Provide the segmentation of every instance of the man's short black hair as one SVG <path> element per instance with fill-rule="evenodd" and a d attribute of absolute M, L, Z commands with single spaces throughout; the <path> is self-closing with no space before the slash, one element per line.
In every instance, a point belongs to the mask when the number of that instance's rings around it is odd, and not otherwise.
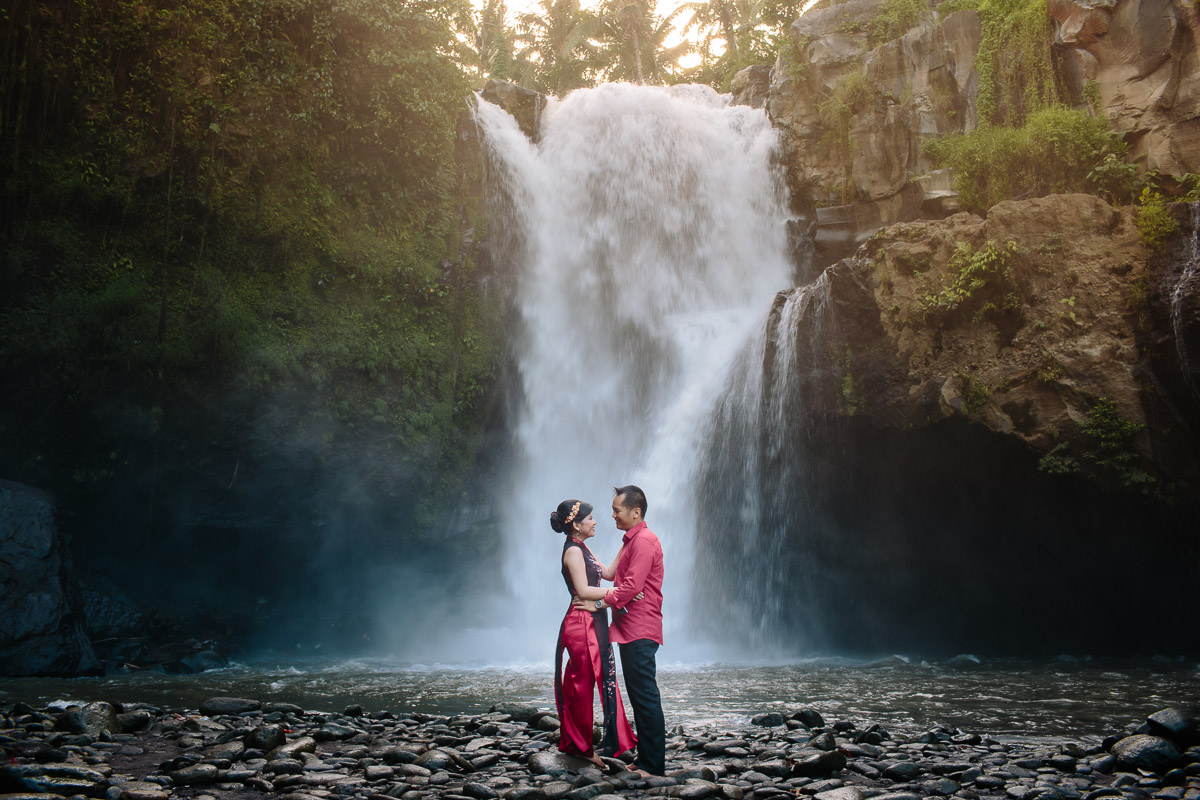
<path fill-rule="evenodd" d="M 628 508 L 636 508 L 640 509 L 642 518 L 645 519 L 648 507 L 646 496 L 642 489 L 634 485 L 626 485 L 628 486 L 614 488 L 614 494 L 619 497 L 623 497 L 622 503 Z"/>

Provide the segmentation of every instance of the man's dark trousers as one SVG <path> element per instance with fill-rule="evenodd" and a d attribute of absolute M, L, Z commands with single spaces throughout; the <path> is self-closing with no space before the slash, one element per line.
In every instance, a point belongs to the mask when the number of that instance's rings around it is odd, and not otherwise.
<path fill-rule="evenodd" d="M 640 639 L 619 645 L 626 692 L 633 709 L 638 743 L 637 765 L 643 770 L 656 775 L 663 775 L 665 771 L 665 724 L 660 695 L 656 680 L 656 654 L 659 644 L 649 639 Z"/>

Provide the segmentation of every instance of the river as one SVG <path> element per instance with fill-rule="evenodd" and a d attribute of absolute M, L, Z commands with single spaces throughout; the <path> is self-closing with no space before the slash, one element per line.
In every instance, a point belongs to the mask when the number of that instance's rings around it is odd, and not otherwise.
<path fill-rule="evenodd" d="M 844 719 L 860 725 L 878 723 L 895 733 L 916 733 L 942 724 L 1006 741 L 1051 740 L 1094 741 L 1120 731 L 1160 707 L 1200 704 L 1200 666 L 1191 660 L 1162 658 L 1105 660 L 1062 658 L 1040 661 L 1010 659 L 992 660 L 966 656 L 935 662 L 893 657 L 877 661 L 825 658 L 774 664 L 672 663 L 668 648 L 660 659 L 659 676 L 669 727 L 737 729 L 757 713 L 815 707 L 830 721 Z M 193 708 L 210 696 L 238 696 L 295 703 L 313 711 L 339 711 L 354 702 L 368 710 L 416 711 L 444 715 L 485 712 L 492 704 L 521 702 L 553 709 L 551 661 L 498 665 L 401 663 L 386 659 L 284 658 L 264 657 L 198 675 L 174 676 L 151 672 L 78 679 L 0 679 L 0 704 L 23 700 L 37 706 L 59 699 L 147 702 L 174 708 Z"/>

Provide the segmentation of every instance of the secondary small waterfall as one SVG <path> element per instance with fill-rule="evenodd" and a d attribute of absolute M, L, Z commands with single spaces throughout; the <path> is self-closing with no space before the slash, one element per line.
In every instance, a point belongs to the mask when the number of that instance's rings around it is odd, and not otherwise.
<path fill-rule="evenodd" d="M 1197 381 L 1196 369 L 1191 366 L 1186 334 L 1188 297 L 1200 291 L 1200 201 L 1189 205 L 1189 227 L 1184 232 L 1179 280 L 1171 293 L 1170 304 L 1171 323 L 1181 374 L 1186 387 L 1194 396 L 1200 388 Z"/>
<path fill-rule="evenodd" d="M 506 112 L 481 100 L 477 113 L 500 194 L 509 199 L 504 237 L 513 245 L 515 296 L 522 329 L 512 346 L 519 373 L 521 403 L 515 433 L 518 448 L 505 515 L 504 574 L 513 599 L 503 610 L 519 655 L 548 658 L 568 597 L 558 575 L 561 537 L 550 530 L 547 516 L 562 498 L 579 497 L 595 504 L 599 526 L 593 548 L 603 561 L 613 558 L 621 541 L 607 511 L 613 486 L 632 482 L 644 487 L 649 499 L 648 522 L 663 542 L 666 560 L 667 636 L 673 657 L 690 657 L 680 636 L 695 592 L 704 592 L 693 574 L 695 527 L 712 499 L 697 496 L 694 478 L 731 371 L 749 368 L 746 344 L 763 326 L 777 292 L 789 286 L 793 269 L 788 256 L 786 193 L 772 164 L 777 138 L 763 111 L 731 104 L 708 88 L 606 85 L 551 102 L 544 111 L 539 144 L 529 143 Z"/>

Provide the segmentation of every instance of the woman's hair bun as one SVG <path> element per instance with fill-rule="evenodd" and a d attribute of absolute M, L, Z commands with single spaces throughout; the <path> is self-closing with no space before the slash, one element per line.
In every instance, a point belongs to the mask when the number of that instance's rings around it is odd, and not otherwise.
<path fill-rule="evenodd" d="M 562 522 L 557 510 L 551 512 L 550 517 L 550 523 L 551 527 L 555 532 L 560 533 L 564 532 L 566 527 Z"/>

